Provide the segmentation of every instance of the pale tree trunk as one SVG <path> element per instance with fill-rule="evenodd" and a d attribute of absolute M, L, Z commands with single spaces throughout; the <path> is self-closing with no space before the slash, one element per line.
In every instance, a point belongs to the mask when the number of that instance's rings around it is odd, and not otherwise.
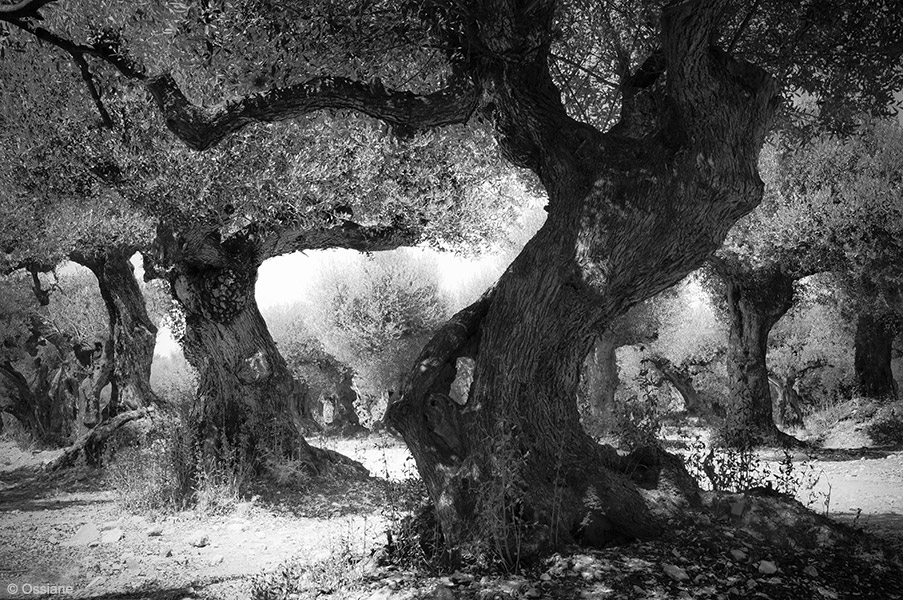
<path fill-rule="evenodd" d="M 856 323 L 854 366 L 859 393 L 866 397 L 888 400 L 898 398 L 898 392 L 891 366 L 893 343 L 899 329 L 901 319 L 893 312 L 888 310 L 876 312 L 866 310 L 859 315 Z"/>
<path fill-rule="evenodd" d="M 700 266 L 721 241 L 732 223 L 761 200 L 762 184 L 756 172 L 756 162 L 776 92 L 767 74 L 708 48 L 717 9 L 712 3 L 685 2 L 666 9 L 663 18 L 663 52 L 643 66 L 646 76 L 626 84 L 621 123 L 605 135 L 567 119 L 541 53 L 523 55 L 524 48 L 544 48 L 547 4 L 532 5 L 530 20 L 508 12 L 514 5 L 495 6 L 480 46 L 501 56 L 518 55 L 520 60 L 500 60 L 488 67 L 501 146 L 508 159 L 537 171 L 549 195 L 549 217 L 487 296 L 452 318 L 425 347 L 400 398 L 390 406 L 386 419 L 402 432 L 432 498 L 447 546 L 487 545 L 502 558 L 515 561 L 577 539 L 594 546 L 661 533 L 671 516 L 696 502 L 696 487 L 678 458 L 647 448 L 626 457 L 594 442 L 582 429 L 575 401 L 581 367 L 599 332 L 633 305 L 669 287 Z M 475 358 L 474 381 L 463 409 L 447 396 L 460 356 Z"/>
<path fill-rule="evenodd" d="M 772 398 L 775 421 L 779 427 L 801 427 L 803 423 L 803 414 L 798 394 L 795 388 L 797 377 L 796 373 L 790 373 L 784 379 L 769 373 L 769 383 L 773 391 Z"/>
<path fill-rule="evenodd" d="M 111 343 L 104 346 L 103 366 L 95 363 L 94 370 L 107 368 L 105 376 L 95 373 L 93 385 L 97 389 L 93 391 L 95 399 L 99 398 L 99 392 L 108 382 L 111 388 L 104 414 L 107 418 L 113 416 L 122 410 L 135 410 L 159 402 L 150 385 L 150 376 L 157 329 L 148 315 L 144 298 L 136 280 L 130 258 L 136 249 L 129 247 L 109 247 L 93 252 L 74 252 L 71 256 L 72 260 L 90 269 L 97 279 L 102 298 L 109 316 L 110 337 Z"/>
<path fill-rule="evenodd" d="M 664 379 L 677 391 L 684 403 L 684 410 L 688 416 L 703 417 L 710 417 L 713 409 L 706 410 L 703 406 L 699 394 L 694 385 L 692 376 L 684 369 L 680 369 L 664 357 L 657 356 L 643 360 L 661 373 Z"/>
<path fill-rule="evenodd" d="M 794 444 L 795 440 L 778 429 L 775 423 L 766 358 L 769 332 L 778 321 L 793 305 L 793 278 L 784 273 L 776 266 L 754 269 L 747 269 L 723 260 L 717 260 L 714 265 L 725 284 L 730 323 L 726 359 L 729 390 L 729 409 L 722 433 L 724 442 L 732 446 L 743 447 L 765 443 Z"/>
<path fill-rule="evenodd" d="M 586 404 L 587 408 L 584 420 L 584 428 L 595 437 L 611 434 L 614 424 L 614 399 L 619 382 L 615 337 L 609 332 L 604 332 L 596 341 L 591 351 L 584 361 L 581 371 L 580 393 L 582 397 L 581 402 Z"/>

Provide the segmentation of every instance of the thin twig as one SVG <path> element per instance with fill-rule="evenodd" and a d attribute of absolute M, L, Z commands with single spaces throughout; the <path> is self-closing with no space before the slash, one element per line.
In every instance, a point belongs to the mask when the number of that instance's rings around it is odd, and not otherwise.
<path fill-rule="evenodd" d="M 82 78 L 86 84 L 103 122 L 104 126 L 110 129 L 114 128 L 114 124 L 112 119 L 104 104 L 99 90 L 96 85 L 88 64 L 83 55 L 70 53 L 73 59 L 79 67 L 81 72 Z"/>
<path fill-rule="evenodd" d="M 549 54 L 554 60 L 559 60 L 576 68 L 577 69 L 586 73 L 598 81 L 612 88 L 618 88 L 619 85 L 606 79 L 593 71 L 574 61 L 556 54 Z"/>

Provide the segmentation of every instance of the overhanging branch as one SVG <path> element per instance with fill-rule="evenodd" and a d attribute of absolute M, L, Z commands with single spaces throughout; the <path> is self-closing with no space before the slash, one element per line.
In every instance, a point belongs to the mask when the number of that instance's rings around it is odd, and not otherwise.
<path fill-rule="evenodd" d="M 361 226 L 352 222 L 347 222 L 341 225 L 327 228 L 283 229 L 264 236 L 258 254 L 261 261 L 295 251 L 313 250 L 335 248 L 350 249 L 365 252 L 386 251 L 416 244 L 419 239 L 419 231 L 401 226 Z"/>
<path fill-rule="evenodd" d="M 385 90 L 380 84 L 369 84 L 338 77 L 323 77 L 287 87 L 275 89 L 211 107 L 201 107 L 189 102 L 170 74 L 164 74 L 150 79 L 147 85 L 164 117 L 167 125 L 184 143 L 197 150 L 204 150 L 251 123 L 260 122 L 270 123 L 293 119 L 321 109 L 346 109 L 355 110 L 407 130 L 425 129 L 466 122 L 476 107 L 480 92 L 472 82 L 460 80 L 443 89 L 425 95 Z"/>

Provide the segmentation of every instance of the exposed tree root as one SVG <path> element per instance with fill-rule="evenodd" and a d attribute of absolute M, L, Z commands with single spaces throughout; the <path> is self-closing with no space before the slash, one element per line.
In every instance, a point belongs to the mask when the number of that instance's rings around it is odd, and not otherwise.
<path fill-rule="evenodd" d="M 48 472 L 57 470 L 64 467 L 73 465 L 78 458 L 83 454 L 90 456 L 96 455 L 110 436 L 122 426 L 129 422 L 149 417 L 151 413 L 149 409 L 143 408 L 122 413 L 99 425 L 79 438 L 57 458 L 42 465 L 43 470 Z"/>
<path fill-rule="evenodd" d="M 311 474 L 318 477 L 336 477 L 340 478 L 359 477 L 369 477 L 369 472 L 361 463 L 333 450 L 319 448 L 307 445 L 304 455 L 301 459 Z"/>

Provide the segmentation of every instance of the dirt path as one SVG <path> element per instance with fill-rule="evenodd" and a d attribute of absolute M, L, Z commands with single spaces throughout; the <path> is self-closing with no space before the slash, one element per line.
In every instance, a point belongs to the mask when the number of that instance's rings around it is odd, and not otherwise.
<path fill-rule="evenodd" d="M 330 484 L 239 503 L 229 515 L 198 515 L 188 512 L 154 518 L 126 514 L 116 506 L 114 492 L 105 489 L 99 473 L 83 469 L 71 470 L 51 480 L 23 466 L 35 460 L 12 455 L 18 450 L 0 445 L 0 494 L 0 598 L 24 598 L 22 585 L 70 586 L 52 591 L 71 591 L 73 597 L 134 598 L 248 598 L 254 576 L 274 569 L 291 558 L 313 562 L 331 557 L 337 550 L 363 554 L 380 543 L 384 525 L 385 481 L 376 479 L 350 484 Z M 903 451 L 862 456 L 830 455 L 811 464 L 814 471 L 822 475 L 814 488 L 800 491 L 804 504 L 811 494 L 815 508 L 828 496 L 831 516 L 888 536 L 903 546 Z M 412 469 L 404 448 L 393 442 L 367 440 L 329 443 L 331 447 L 363 461 L 374 473 L 399 478 Z"/>

